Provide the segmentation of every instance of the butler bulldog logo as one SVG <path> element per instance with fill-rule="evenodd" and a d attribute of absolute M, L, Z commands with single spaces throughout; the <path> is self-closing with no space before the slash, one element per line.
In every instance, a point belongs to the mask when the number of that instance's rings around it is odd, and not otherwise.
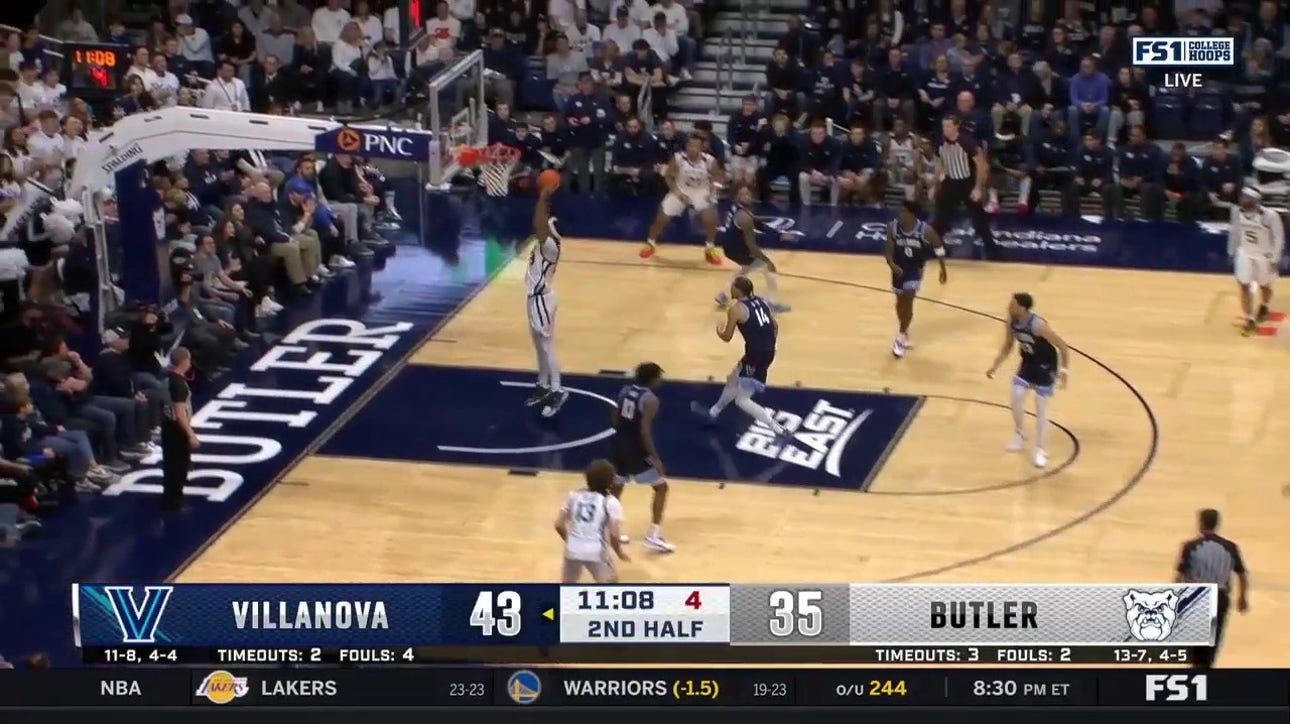
<path fill-rule="evenodd" d="M 1177 615 L 1179 600 L 1177 593 L 1172 590 L 1148 592 L 1130 590 L 1123 598 L 1126 608 L 1126 616 L 1131 634 L 1134 639 L 1141 641 L 1162 641 L 1167 639 L 1172 633 Z"/>

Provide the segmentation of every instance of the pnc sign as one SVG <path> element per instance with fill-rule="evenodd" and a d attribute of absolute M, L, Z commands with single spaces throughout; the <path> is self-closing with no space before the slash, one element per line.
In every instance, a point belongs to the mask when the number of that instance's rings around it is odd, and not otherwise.
<path fill-rule="evenodd" d="M 374 158 L 420 161 L 429 160 L 432 136 L 430 132 L 344 126 L 338 129 L 321 134 L 315 139 L 315 149 L 322 152 L 353 154 Z"/>

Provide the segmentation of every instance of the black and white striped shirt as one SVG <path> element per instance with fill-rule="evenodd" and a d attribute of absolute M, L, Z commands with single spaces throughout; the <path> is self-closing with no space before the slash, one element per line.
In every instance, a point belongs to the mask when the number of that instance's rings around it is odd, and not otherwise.
<path fill-rule="evenodd" d="M 1232 573 L 1240 575 L 1245 574 L 1245 568 L 1238 546 L 1232 541 L 1214 533 L 1206 533 L 1185 543 L 1181 550 L 1177 571 L 1184 581 L 1192 583 L 1215 583 L 1222 589 L 1229 588 Z"/>
<path fill-rule="evenodd" d="M 979 150 L 977 143 L 968 133 L 961 129 L 956 141 L 942 140 L 937 151 L 947 179 L 956 180 L 963 180 L 972 179 L 975 174 L 974 158 Z"/>

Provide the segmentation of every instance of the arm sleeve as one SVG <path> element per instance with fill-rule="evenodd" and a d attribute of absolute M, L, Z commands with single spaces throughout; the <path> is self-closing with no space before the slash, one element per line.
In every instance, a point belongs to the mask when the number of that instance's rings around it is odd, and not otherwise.
<path fill-rule="evenodd" d="M 1235 254 L 1239 241 L 1239 206 L 1233 205 L 1230 210 L 1229 229 L 1227 248 L 1228 255 L 1231 256 Z"/>

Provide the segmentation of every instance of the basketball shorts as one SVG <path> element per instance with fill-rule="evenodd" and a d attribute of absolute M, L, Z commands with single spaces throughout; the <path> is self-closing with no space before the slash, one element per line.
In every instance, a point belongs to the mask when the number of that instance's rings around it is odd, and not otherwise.
<path fill-rule="evenodd" d="M 527 315 L 532 333 L 538 337 L 549 337 L 553 336 L 555 325 L 555 319 L 558 305 L 556 295 L 553 291 L 544 294 L 532 295 L 527 296 Z"/>
<path fill-rule="evenodd" d="M 1032 390 L 1039 396 L 1050 397 L 1055 393 L 1056 371 L 1054 366 L 1022 362 L 1013 380 L 1014 387 L 1021 387 Z"/>
<path fill-rule="evenodd" d="M 565 558 L 563 562 L 562 581 L 569 582 L 575 582 L 580 581 L 583 571 L 587 572 L 596 583 L 611 583 L 617 580 L 616 568 L 611 560 L 589 561 L 573 560 Z"/>
<path fill-rule="evenodd" d="M 697 212 L 702 212 L 712 207 L 711 191 L 694 191 L 683 195 L 676 192 L 669 192 L 662 201 L 661 210 L 666 216 L 677 217 L 683 214 L 687 208 L 692 208 Z"/>
<path fill-rule="evenodd" d="M 630 482 L 657 485 L 665 481 L 652 463 L 640 445 L 624 444 L 616 444 L 611 447 L 610 459 L 615 469 L 615 483 L 622 485 Z"/>
<path fill-rule="evenodd" d="M 727 259 L 741 267 L 741 271 L 750 272 L 764 267 L 764 262 L 752 256 L 746 247 L 744 248 L 723 248 L 724 255 Z"/>
<path fill-rule="evenodd" d="M 907 264 L 909 265 L 898 264 L 902 270 L 901 274 L 892 273 L 891 278 L 892 290 L 898 292 L 916 292 L 920 289 L 925 267 L 921 264 Z"/>
<path fill-rule="evenodd" d="M 743 156 L 731 155 L 728 159 L 728 169 L 731 176 L 752 175 L 757 171 L 759 164 L 759 158 L 755 156 Z"/>
<path fill-rule="evenodd" d="M 774 361 L 775 350 L 746 350 L 744 356 L 740 359 L 735 368 L 735 374 L 741 387 L 755 393 L 765 391 L 769 368 Z"/>
<path fill-rule="evenodd" d="M 1234 260 L 1234 272 L 1236 280 L 1243 286 L 1254 284 L 1263 287 L 1271 286 L 1278 277 L 1278 271 L 1276 263 L 1262 255 L 1245 253 L 1238 251 Z"/>

